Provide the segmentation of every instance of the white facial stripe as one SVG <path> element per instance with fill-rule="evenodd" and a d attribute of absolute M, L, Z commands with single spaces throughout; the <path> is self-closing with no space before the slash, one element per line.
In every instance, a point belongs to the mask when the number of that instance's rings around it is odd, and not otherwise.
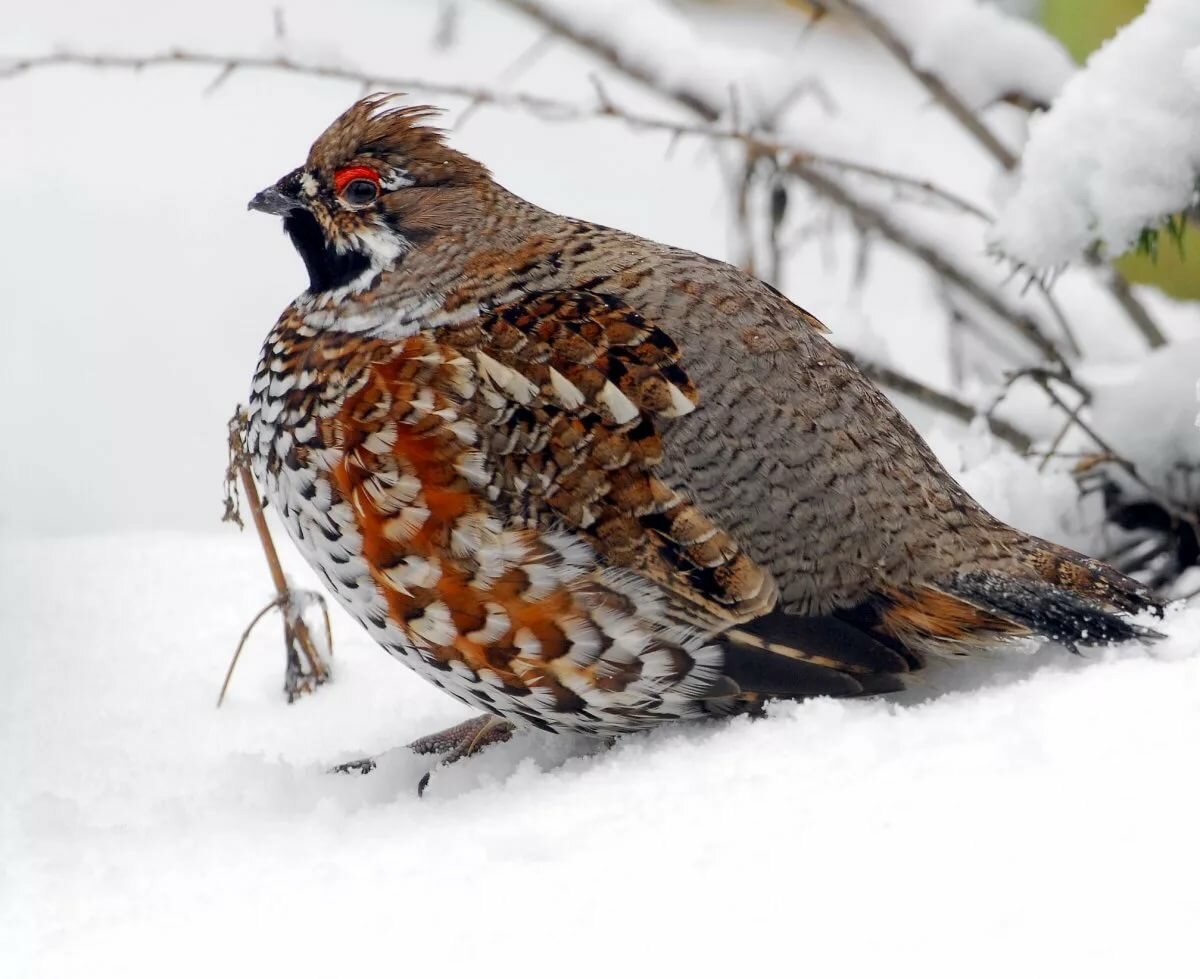
<path fill-rule="evenodd" d="M 402 169 L 393 167 L 390 172 L 382 177 L 380 185 L 384 190 L 389 191 L 400 189 L 414 185 L 415 181 L 408 172 Z"/>
<path fill-rule="evenodd" d="M 307 171 L 302 171 L 300 178 L 301 190 L 304 195 L 311 198 L 316 197 L 318 190 L 318 183 L 311 173 Z"/>

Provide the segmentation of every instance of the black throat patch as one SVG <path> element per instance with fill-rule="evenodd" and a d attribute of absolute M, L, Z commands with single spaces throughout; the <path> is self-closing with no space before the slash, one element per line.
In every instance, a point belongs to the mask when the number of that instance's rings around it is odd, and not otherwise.
<path fill-rule="evenodd" d="M 367 256 L 357 251 L 349 251 L 339 254 L 328 243 L 317 221 L 310 212 L 303 208 L 298 208 L 289 212 L 284 219 L 284 229 L 302 258 L 310 279 L 310 291 L 316 293 L 332 290 L 347 284 L 367 269 L 370 263 Z"/>

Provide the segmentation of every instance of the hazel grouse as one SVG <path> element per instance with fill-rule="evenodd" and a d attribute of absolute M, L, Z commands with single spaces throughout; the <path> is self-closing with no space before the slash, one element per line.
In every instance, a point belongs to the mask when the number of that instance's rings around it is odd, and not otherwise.
<path fill-rule="evenodd" d="M 342 604 L 384 648 L 483 716 L 413 746 L 458 756 L 523 726 L 607 736 L 673 721 L 757 709 L 767 699 L 893 691 L 932 654 L 966 655 L 1011 637 L 1035 634 L 1069 645 L 1107 643 L 1151 634 L 1126 617 L 1156 605 L 1143 587 L 1095 560 L 1006 526 L 981 508 L 952 478 L 897 409 L 825 339 L 822 323 L 769 286 L 730 265 L 599 225 L 547 212 L 507 191 L 426 123 L 433 110 L 374 95 L 350 107 L 314 143 L 304 164 L 252 199 L 250 208 L 280 216 L 311 280 L 267 337 L 253 382 L 247 445 L 258 478 L 298 547 Z"/>

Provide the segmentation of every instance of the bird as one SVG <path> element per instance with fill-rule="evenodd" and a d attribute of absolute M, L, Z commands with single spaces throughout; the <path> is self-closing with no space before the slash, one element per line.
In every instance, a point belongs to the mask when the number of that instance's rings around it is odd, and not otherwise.
<path fill-rule="evenodd" d="M 676 722 L 760 712 L 772 701 L 898 692 L 931 658 L 968 656 L 1024 636 L 1076 647 L 1156 637 L 1132 616 L 1163 611 L 1150 590 L 1097 560 L 1011 527 L 988 513 L 949 474 L 911 424 L 828 338 L 825 325 L 778 290 L 732 265 L 598 224 L 552 213 L 508 191 L 432 123 L 438 111 L 386 92 L 357 100 L 313 142 L 305 163 L 253 197 L 248 208 L 279 217 L 310 278 L 270 331 L 253 376 L 245 441 L 255 476 L 300 551 L 338 601 L 380 646 L 479 715 L 409 746 L 450 762 L 528 729 L 608 738 Z"/>

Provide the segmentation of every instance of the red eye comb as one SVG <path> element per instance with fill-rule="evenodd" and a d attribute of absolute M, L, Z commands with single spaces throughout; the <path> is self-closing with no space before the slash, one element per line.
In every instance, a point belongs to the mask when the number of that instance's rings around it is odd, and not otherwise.
<path fill-rule="evenodd" d="M 336 171 L 333 178 L 335 191 L 340 195 L 350 182 L 360 179 L 369 181 L 377 186 L 380 184 L 380 176 L 374 169 L 366 166 L 349 166 Z"/>

